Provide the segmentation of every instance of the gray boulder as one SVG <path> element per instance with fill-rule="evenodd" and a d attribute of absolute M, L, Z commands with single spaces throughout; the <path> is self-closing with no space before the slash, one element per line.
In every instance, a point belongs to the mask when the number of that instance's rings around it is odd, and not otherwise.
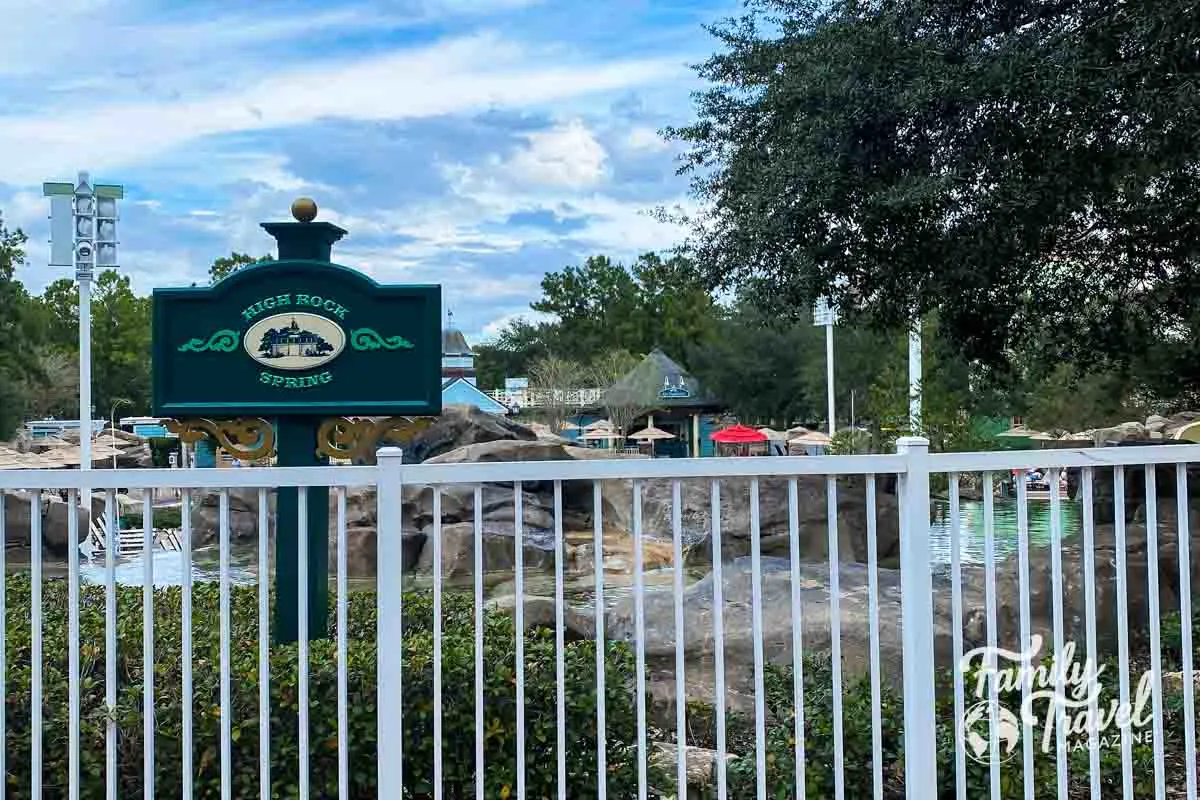
<path fill-rule="evenodd" d="M 504 417 L 486 413 L 472 406 L 447 406 L 434 424 L 418 434 L 404 452 L 405 463 L 419 463 L 469 445 L 495 441 L 534 441 L 538 438 L 533 431 Z"/>

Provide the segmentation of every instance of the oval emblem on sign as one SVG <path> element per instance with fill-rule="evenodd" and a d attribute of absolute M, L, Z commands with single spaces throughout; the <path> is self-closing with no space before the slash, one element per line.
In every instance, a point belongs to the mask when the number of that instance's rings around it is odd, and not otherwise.
<path fill-rule="evenodd" d="M 271 368 L 285 370 L 305 370 L 322 366 L 338 356 L 345 347 L 346 337 L 342 328 L 330 319 L 314 314 L 300 312 L 276 315 L 259 320 L 247 330 L 244 339 L 244 348 L 254 360 Z"/>

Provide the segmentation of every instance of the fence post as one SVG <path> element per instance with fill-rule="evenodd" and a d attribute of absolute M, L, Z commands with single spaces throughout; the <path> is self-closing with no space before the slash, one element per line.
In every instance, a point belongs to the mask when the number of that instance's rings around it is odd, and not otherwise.
<path fill-rule="evenodd" d="M 914 436 L 897 439 L 897 452 L 906 459 L 906 471 L 901 478 L 900 568 L 901 574 L 905 779 L 907 800 L 922 800 L 936 793 L 936 731 L 932 579 L 929 533 L 930 517 L 930 499 L 928 453 L 929 440 Z"/>
<path fill-rule="evenodd" d="M 400 578 L 403 569 L 402 512 L 402 451 L 398 447 L 380 448 L 377 458 L 377 591 L 377 754 L 378 798 L 399 798 L 403 796 L 402 749 L 402 648 L 402 588 Z"/>

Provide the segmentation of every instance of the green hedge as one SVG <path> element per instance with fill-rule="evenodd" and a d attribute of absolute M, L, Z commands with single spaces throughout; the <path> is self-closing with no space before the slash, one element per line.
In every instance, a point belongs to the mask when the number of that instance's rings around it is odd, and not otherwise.
<path fill-rule="evenodd" d="M 805 796 L 822 800 L 834 797 L 832 685 L 828 658 L 805 658 Z M 769 666 L 765 675 L 767 726 L 767 785 L 770 798 L 793 798 L 795 784 L 793 670 Z M 846 798 L 873 797 L 871 686 L 865 678 L 847 683 L 842 699 Z M 887 684 L 881 686 L 883 783 L 885 798 L 903 798 L 902 697 Z M 756 789 L 753 718 L 731 713 L 726 719 L 729 749 L 742 755 L 728 763 L 729 797 L 753 797 Z M 1168 796 L 1182 796 L 1188 768 L 1184 746 L 1184 706 L 1181 692 L 1165 694 L 1163 731 Z M 945 690 L 938 697 L 937 764 L 939 792 L 930 798 L 955 798 L 955 739 L 953 694 Z M 1057 796 L 1056 752 L 1043 753 L 1040 738 L 1043 728 L 1035 727 L 1034 783 L 1036 796 Z M 1132 747 L 1135 796 L 1152 797 L 1154 792 L 1154 746 L 1148 738 Z M 1101 787 L 1104 797 L 1120 795 L 1122 783 L 1120 747 L 1100 747 Z M 1090 781 L 1087 747 L 1068 753 L 1069 797 L 1088 797 Z M 1024 797 L 1021 747 L 1001 768 L 1001 799 L 1013 800 Z M 1178 614 L 1164 618 L 1163 671 L 1179 671 Z M 967 758 L 967 797 L 989 797 L 990 767 Z M 1118 665 L 1110 661 L 1106 666 L 1099 705 L 1103 711 L 1117 698 Z M 699 709 L 700 731 L 693 727 L 692 737 L 713 748 L 712 718 Z M 1130 668 L 1130 693 L 1134 695 L 1141 673 L 1148 668 L 1145 653 L 1136 653 Z M 1019 715 L 1022 694 L 1018 691 L 1001 694 L 1000 703 Z M 966 682 L 969 709 L 975 678 L 968 674 Z M 1115 726 L 1103 734 L 1110 738 L 1120 735 Z M 1044 717 L 1044 704 L 1034 710 Z M 715 787 L 704 797 L 716 797 Z"/>
<path fill-rule="evenodd" d="M 154 529 L 173 529 L 178 530 L 182 528 L 182 510 L 180 506 L 169 506 L 165 507 L 154 507 L 152 515 Z M 142 527 L 144 518 L 141 506 L 130 506 L 121 516 L 121 524 L 126 529 Z"/>
<path fill-rule="evenodd" d="M 474 613 L 470 598 L 444 597 L 443 694 L 445 797 L 474 797 Z M 220 797 L 219 606 L 217 587 L 204 583 L 193 590 L 193 750 L 196 798 Z M 410 595 L 404 604 L 404 751 L 407 797 L 426 798 L 432 778 L 432 608 L 428 595 Z M 363 592 L 351 595 L 348 656 L 351 798 L 376 797 L 376 698 L 375 593 Z M 158 797 L 177 797 L 181 780 L 181 595 L 177 587 L 155 591 L 155 778 Z M 257 601 L 256 587 L 232 588 L 232 635 L 233 797 L 259 796 Z M 485 618 L 486 796 L 515 796 L 516 772 L 514 627 L 508 616 L 489 612 Z M 30 584 L 26 576 L 8 578 L 6 715 L 7 797 L 30 796 Z M 47 797 L 65 796 L 68 765 L 67 607 L 65 582 L 55 580 L 43 585 L 44 667 L 43 783 Z M 120 796 L 141 796 L 143 767 L 141 589 L 118 589 L 118 755 Z M 104 588 L 83 587 L 81 621 L 81 797 L 104 798 L 105 721 Z M 525 649 L 527 782 L 530 797 L 554 797 L 556 782 L 555 658 L 553 634 L 529 631 Z M 596 796 L 595 644 L 582 641 L 566 645 L 569 796 Z M 610 797 L 636 797 L 636 724 L 631 697 L 635 663 L 626 645 L 609 644 L 607 656 L 607 789 Z M 335 643 L 313 642 L 310 652 L 310 779 L 313 798 L 337 796 L 337 668 Z M 298 744 L 297 651 L 295 645 L 271 647 L 271 770 L 275 797 L 297 796 Z"/>
<path fill-rule="evenodd" d="M 446 798 L 474 797 L 474 611 L 469 597 L 446 595 L 443 618 L 443 761 Z M 432 794 L 432 607 L 428 594 L 409 594 L 405 597 L 404 701 L 406 797 L 423 800 Z M 485 614 L 485 725 L 486 797 L 516 797 L 515 631 L 508 615 Z M 350 596 L 349 697 L 351 798 L 376 798 L 376 704 L 375 594 L 365 591 Z M 194 638 L 193 747 L 196 798 L 220 797 L 218 592 L 213 584 L 194 587 Z M 257 588 L 232 587 L 233 796 L 258 796 L 258 719 Z M 155 591 L 156 782 L 159 797 L 176 797 L 181 780 L 180 591 L 172 587 Z M 7 579 L 7 798 L 30 796 L 30 583 L 25 575 Z M 142 794 L 142 596 L 139 588 L 118 589 L 118 755 L 120 796 Z M 44 631 L 43 780 L 47 797 L 64 796 L 67 769 L 66 586 L 56 579 L 43 585 Z M 527 793 L 532 798 L 556 797 L 556 714 L 554 639 L 548 631 L 529 631 L 525 640 Z M 104 597 L 102 587 L 85 587 L 82 594 L 81 797 L 104 797 Z M 571 798 L 596 797 L 595 650 L 590 640 L 567 644 L 568 781 Z M 634 659 L 626 644 L 609 643 L 607 654 L 607 796 L 622 799 L 637 796 Z M 310 647 L 310 779 L 313 798 L 337 797 L 336 654 L 334 643 L 321 641 Z M 298 736 L 297 655 L 295 645 L 271 647 L 271 754 L 274 797 L 297 796 Z M 806 796 L 814 800 L 834 797 L 832 685 L 828 659 L 819 655 L 805 661 Z M 768 796 L 792 798 L 795 776 L 791 671 L 771 667 L 766 676 Z M 848 680 L 842 700 L 846 797 L 872 797 L 872 726 L 869 682 Z M 884 795 L 903 798 L 902 699 L 886 685 L 882 689 Z M 740 755 L 729 763 L 729 797 L 741 798 L 755 795 L 754 727 L 751 718 L 731 713 L 727 718 L 729 750 Z M 939 695 L 938 769 L 941 797 L 952 798 L 955 750 L 952 696 Z M 1183 785 L 1182 699 L 1177 695 L 1166 698 L 1165 740 L 1169 786 Z M 689 744 L 714 747 L 715 726 L 711 707 L 689 707 Z M 1138 797 L 1153 792 L 1153 750 L 1147 742 L 1134 748 L 1134 768 Z M 1120 793 L 1120 750 L 1101 750 L 1104 795 Z M 1037 794 L 1053 796 L 1056 783 L 1054 757 L 1039 752 L 1036 764 Z M 1164 670 L 1178 669 L 1178 622 L 1167 618 L 1164 625 Z M 1002 768 L 1002 798 L 1023 797 L 1019 756 Z M 968 797 L 987 796 L 989 768 L 968 759 Z M 1070 755 L 1071 793 L 1087 794 L 1087 752 Z M 651 786 L 672 788 L 651 797 L 673 797 L 673 766 L 665 774 L 651 767 Z M 1111 697 L 1117 667 L 1110 663 L 1102 707 Z M 1004 705 L 1017 710 L 1020 694 L 1003 696 Z M 667 740 L 670 734 L 651 730 L 651 740 Z M 1140 675 L 1142 653 L 1130 671 Z"/>

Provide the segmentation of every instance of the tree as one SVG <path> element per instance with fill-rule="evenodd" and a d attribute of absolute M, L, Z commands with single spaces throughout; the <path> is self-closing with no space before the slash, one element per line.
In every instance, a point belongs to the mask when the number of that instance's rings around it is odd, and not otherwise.
<path fill-rule="evenodd" d="M 0 216 L 0 439 L 7 439 L 22 421 L 27 400 L 27 375 L 32 360 L 31 343 L 29 337 L 29 297 L 22 284 L 15 276 L 16 267 L 24 263 L 25 256 L 23 247 L 27 236 L 19 229 L 9 231 Z"/>
<path fill-rule="evenodd" d="M 824 356 L 823 342 L 819 350 L 809 324 L 786 319 L 765 312 L 752 303 L 743 301 L 738 303 L 726 317 L 718 322 L 710 336 L 690 349 L 687 357 L 689 367 L 698 380 L 742 420 L 787 428 L 794 420 L 814 418 L 819 412 L 818 399 L 824 397 L 824 388 L 814 393 L 807 384 L 802 366 L 806 360 Z"/>
<path fill-rule="evenodd" d="M 587 364 L 615 349 L 640 354 L 658 347 L 678 358 L 710 331 L 718 315 L 712 296 L 704 287 L 690 261 L 677 255 L 667 258 L 648 252 L 627 267 L 605 256 L 591 256 L 583 264 L 547 274 L 542 282 L 542 297 L 531 305 L 534 310 L 554 316 L 552 321 L 535 323 L 520 317 L 509 324 L 492 343 L 476 346 L 476 365 L 480 386 L 499 389 L 505 377 L 527 376 L 533 362 L 553 352 Z"/>
<path fill-rule="evenodd" d="M 134 294 L 128 277 L 111 269 L 100 272 L 95 278 L 92 289 L 92 347 L 93 411 L 105 415 L 118 397 L 128 399 L 132 411 L 140 413 L 148 412 L 150 403 L 151 300 Z M 78 355 L 79 294 L 77 284 L 67 279 L 60 279 L 49 284 L 38 301 L 37 317 L 40 321 L 47 347 L 73 360 Z"/>
<path fill-rule="evenodd" d="M 716 315 L 714 300 L 699 280 L 690 261 L 680 256 L 665 259 L 653 253 L 641 255 L 629 268 L 604 256 L 591 257 L 582 265 L 547 274 L 542 283 L 543 298 L 532 304 L 532 309 L 556 316 L 557 322 L 542 329 L 542 337 L 549 347 L 586 363 L 613 349 L 622 349 L 631 352 L 648 352 L 657 347 L 678 356 L 709 330 Z"/>
<path fill-rule="evenodd" d="M 702 206 L 686 248 L 713 286 L 741 286 L 799 313 L 818 295 L 831 294 L 845 314 L 893 331 L 903 330 L 916 315 L 937 311 L 947 336 L 973 360 L 1002 365 L 1031 333 L 1058 357 L 1088 364 L 1136 362 L 1147 343 L 1163 342 L 1188 352 L 1200 307 L 1198 258 L 1200 165 L 1193 139 L 1200 122 L 1193 4 L 1184 0 L 981 4 L 910 0 L 885 3 L 754 0 L 746 17 L 712 27 L 721 49 L 698 68 L 712 86 L 698 96 L 696 123 L 668 132 L 689 148 L 682 165 Z"/>
<path fill-rule="evenodd" d="M 523 318 L 518 318 L 509 323 L 500 333 L 494 342 L 474 346 L 477 379 L 478 385 L 485 390 L 503 388 L 505 377 L 527 377 L 531 366 L 535 361 L 548 355 L 550 351 L 546 341 L 548 330 L 551 326 L 545 323 L 535 323 Z"/>
<path fill-rule="evenodd" d="M 27 386 L 27 412 L 36 417 L 72 418 L 78 416 L 79 367 L 78 360 L 74 355 L 49 347 L 43 347 L 38 351 L 36 365 Z"/>
<path fill-rule="evenodd" d="M 275 260 L 270 254 L 256 257 L 247 254 L 234 251 L 229 256 L 216 258 L 210 267 L 209 272 L 210 282 L 215 283 L 227 277 L 245 266 Z"/>
<path fill-rule="evenodd" d="M 94 399 L 97 412 L 106 411 L 118 397 L 129 399 L 132 412 L 145 414 L 150 408 L 150 359 L 151 329 L 150 298 L 136 296 L 131 289 L 129 278 L 112 269 L 100 273 L 93 288 L 93 353 Z"/>
<path fill-rule="evenodd" d="M 543 298 L 531 304 L 533 310 L 556 316 L 552 344 L 558 346 L 560 351 L 581 362 L 589 362 L 610 347 L 621 347 L 639 339 L 640 330 L 638 288 L 629 270 L 605 256 L 588 257 L 582 266 L 569 266 L 558 272 L 547 273 L 542 282 Z"/>
<path fill-rule="evenodd" d="M 531 389 L 537 392 L 539 400 L 538 406 L 551 430 L 557 433 L 568 416 L 576 410 L 577 406 L 570 401 L 570 392 L 576 390 L 581 386 L 585 374 L 583 369 L 578 362 L 551 354 L 540 358 L 531 365 L 529 377 Z"/>
<path fill-rule="evenodd" d="M 49 346 L 65 352 L 78 352 L 79 291 L 77 282 L 68 278 L 59 278 L 47 285 L 39 299 L 38 312 L 44 338 Z"/>

